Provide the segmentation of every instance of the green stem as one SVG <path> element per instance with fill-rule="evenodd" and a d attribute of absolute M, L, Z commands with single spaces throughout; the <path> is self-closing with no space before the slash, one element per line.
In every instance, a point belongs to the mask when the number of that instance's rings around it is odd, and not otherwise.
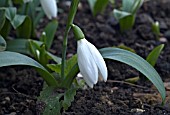
<path fill-rule="evenodd" d="M 78 63 L 76 64 L 75 64 L 66 77 L 62 83 L 61 87 L 66 88 L 70 88 L 70 86 L 71 86 L 73 81 L 76 76 L 74 75 L 77 75 L 79 71 Z"/>
<path fill-rule="evenodd" d="M 71 24 L 73 23 L 74 18 L 77 11 L 78 6 L 79 2 L 79 0 L 72 0 L 72 1 L 69 14 L 68 17 L 67 23 L 66 26 L 66 30 L 64 34 L 63 48 L 62 51 L 62 59 L 61 72 L 61 76 L 63 80 L 65 77 L 64 73 L 65 65 L 66 53 L 67 49 L 68 35 L 69 32 L 71 28 Z"/>

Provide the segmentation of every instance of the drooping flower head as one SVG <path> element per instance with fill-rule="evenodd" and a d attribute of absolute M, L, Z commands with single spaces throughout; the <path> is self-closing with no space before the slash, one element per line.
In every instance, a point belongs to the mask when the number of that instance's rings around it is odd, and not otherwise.
<path fill-rule="evenodd" d="M 52 17 L 57 17 L 57 11 L 58 13 L 56 1 L 54 0 L 40 0 L 40 2 L 45 13 L 49 19 L 52 19 Z"/>
<path fill-rule="evenodd" d="M 106 65 L 104 60 L 102 56 L 95 46 L 89 42 L 84 38 L 84 35 L 80 28 L 77 26 L 73 25 L 73 29 L 75 37 L 76 37 L 78 46 L 77 51 L 78 60 L 78 64 L 80 71 L 80 72 L 83 76 L 84 80 L 85 80 L 89 87 L 93 88 L 94 84 L 96 84 L 100 75 L 105 82 L 107 80 L 108 74 Z"/>

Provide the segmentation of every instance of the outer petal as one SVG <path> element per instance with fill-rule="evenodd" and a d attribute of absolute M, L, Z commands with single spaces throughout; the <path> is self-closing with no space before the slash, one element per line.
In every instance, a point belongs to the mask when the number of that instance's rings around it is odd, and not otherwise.
<path fill-rule="evenodd" d="M 106 64 L 102 56 L 95 46 L 86 40 L 86 44 L 87 44 L 90 51 L 92 55 L 93 59 L 97 66 L 99 70 L 99 74 L 101 74 L 103 78 L 104 81 L 106 82 L 107 81 L 108 73 L 107 69 Z"/>
<path fill-rule="evenodd" d="M 45 13 L 50 20 L 52 17 L 56 17 L 57 15 L 57 8 L 56 1 L 54 0 L 40 0 L 42 7 Z"/>
<path fill-rule="evenodd" d="M 84 79 L 88 85 L 92 88 L 94 83 L 95 84 L 96 84 L 98 80 L 98 70 L 97 66 L 92 57 L 91 52 L 90 52 L 86 43 L 84 40 L 85 39 L 82 39 L 78 41 L 78 48 L 77 52 L 78 58 L 78 63 L 80 71 L 83 76 Z"/>

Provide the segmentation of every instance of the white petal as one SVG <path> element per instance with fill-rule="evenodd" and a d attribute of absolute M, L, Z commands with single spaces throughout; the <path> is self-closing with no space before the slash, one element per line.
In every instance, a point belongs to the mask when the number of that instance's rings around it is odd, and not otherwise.
<path fill-rule="evenodd" d="M 91 88 L 93 88 L 94 84 L 95 83 L 90 82 L 90 80 L 86 77 L 84 76 L 83 78 L 88 86 Z"/>
<path fill-rule="evenodd" d="M 87 84 L 91 87 L 93 87 L 93 84 L 96 84 L 98 80 L 98 70 L 97 66 L 92 57 L 91 53 L 88 49 L 88 47 L 86 43 L 85 44 L 84 39 L 80 40 L 78 42 L 78 48 L 77 52 L 78 58 L 78 63 L 80 71 L 83 76 L 83 77 Z"/>
<path fill-rule="evenodd" d="M 52 17 L 57 17 L 57 8 L 56 1 L 54 0 L 40 0 L 42 7 L 45 13 L 50 20 Z"/>
<path fill-rule="evenodd" d="M 106 64 L 102 56 L 95 46 L 86 40 L 86 42 L 91 53 L 94 61 L 96 64 L 99 70 L 99 74 L 101 74 L 104 81 L 106 82 L 107 81 L 108 73 L 107 69 Z"/>

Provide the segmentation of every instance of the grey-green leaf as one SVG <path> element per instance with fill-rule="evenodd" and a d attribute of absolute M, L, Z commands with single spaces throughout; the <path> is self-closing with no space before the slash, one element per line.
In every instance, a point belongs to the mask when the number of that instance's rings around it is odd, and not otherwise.
<path fill-rule="evenodd" d="M 143 74 L 153 83 L 160 93 L 163 101 L 164 103 L 166 96 L 165 88 L 163 82 L 161 78 L 157 72 L 149 63 L 139 56 L 133 53 L 122 49 L 114 48 L 104 48 L 100 50 L 101 53 L 104 58 L 110 59 L 122 62 L 129 65 L 133 67 L 139 71 Z"/>
<path fill-rule="evenodd" d="M 0 32 L 5 23 L 5 9 L 0 9 Z"/>
<path fill-rule="evenodd" d="M 142 5 L 144 0 L 123 0 L 122 3 L 123 5 L 122 10 L 133 14 L 136 12 L 137 12 L 137 11 L 141 6 Z"/>
<path fill-rule="evenodd" d="M 132 14 L 124 11 L 122 11 L 115 9 L 113 11 L 114 16 L 118 21 L 123 18 L 128 16 Z"/>
<path fill-rule="evenodd" d="M 55 34 L 56 30 L 58 26 L 58 24 L 57 20 L 54 20 L 48 24 L 44 30 L 46 34 L 47 40 L 46 38 L 46 43 L 45 43 L 48 49 L 51 47 Z"/>
<path fill-rule="evenodd" d="M 30 49 L 29 45 L 32 41 L 33 42 L 40 46 L 40 45 L 44 44 L 42 42 L 34 40 L 28 39 L 20 39 L 18 38 L 13 40 L 7 41 L 7 50 L 9 51 L 21 53 L 29 55 L 32 55 L 30 51 Z"/>
<path fill-rule="evenodd" d="M 98 13 L 102 12 L 105 8 L 107 5 L 109 1 L 110 0 L 88 0 L 89 4 L 94 16 Z"/>
<path fill-rule="evenodd" d="M 14 28 L 15 29 L 19 27 L 24 21 L 26 17 L 27 16 L 21 15 L 15 15 L 14 19 L 11 21 L 11 23 Z"/>
<path fill-rule="evenodd" d="M 11 51 L 25 54 L 33 56 L 32 55 L 34 54 L 31 54 L 30 48 L 30 44 L 33 43 L 38 44 L 36 45 L 41 46 L 43 43 L 39 41 L 28 39 L 21 39 L 17 38 L 19 39 L 15 39 L 13 40 L 7 41 L 7 51 Z M 57 64 L 61 64 L 61 58 L 54 55 L 49 52 L 47 52 L 48 58 L 54 60 Z"/>
<path fill-rule="evenodd" d="M 18 39 L 20 38 L 12 40 L 7 41 L 7 50 L 9 51 L 21 53 L 29 55 L 31 55 L 29 49 L 29 44 L 30 40 L 28 39 Z"/>
<path fill-rule="evenodd" d="M 95 15 L 98 13 L 103 12 L 101 11 L 105 11 L 104 10 L 107 5 L 109 1 L 110 0 L 97 0 L 94 6 L 93 13 Z"/>
<path fill-rule="evenodd" d="M 149 63 L 154 67 L 161 52 L 164 47 L 164 44 L 162 44 L 156 47 L 151 51 L 147 57 L 147 59 L 146 59 L 148 63 Z"/>
<path fill-rule="evenodd" d="M 8 66 L 17 65 L 24 65 L 31 66 L 37 68 L 37 69 L 40 73 L 44 79 L 47 83 L 48 85 L 55 86 L 57 85 L 57 82 L 53 76 L 40 64 L 34 60 L 30 58 L 29 57 L 18 53 L 6 51 L 2 52 L 0 52 L 0 67 Z"/>
<path fill-rule="evenodd" d="M 6 42 L 2 36 L 0 34 L 0 52 L 5 50 L 6 48 Z"/>
<path fill-rule="evenodd" d="M 13 20 L 15 16 L 17 11 L 15 7 L 9 7 L 4 9 L 7 11 L 5 12 L 6 18 L 10 21 L 12 21 Z"/>
<path fill-rule="evenodd" d="M 47 54 L 49 58 L 50 59 L 54 60 L 57 64 L 61 64 L 61 58 L 56 56 L 49 52 L 47 52 Z"/>

